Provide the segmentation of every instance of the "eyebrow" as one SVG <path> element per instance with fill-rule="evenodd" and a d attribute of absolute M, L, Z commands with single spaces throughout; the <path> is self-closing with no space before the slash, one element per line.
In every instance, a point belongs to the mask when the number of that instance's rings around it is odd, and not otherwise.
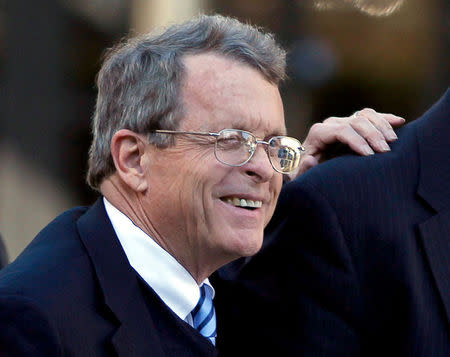
<path fill-rule="evenodd" d="M 265 134 L 265 136 L 261 139 L 265 139 L 270 138 L 276 136 L 286 136 L 287 134 L 286 130 L 285 128 L 281 129 L 277 128 L 279 129 L 276 129 L 270 133 Z M 256 135 L 255 132 L 248 127 L 241 124 L 242 125 L 231 125 L 233 126 L 229 128 L 231 129 L 237 129 L 246 131 Z"/>
<path fill-rule="evenodd" d="M 287 130 L 285 129 L 281 129 L 283 130 L 278 130 L 272 133 L 271 136 L 286 136 L 287 134 Z"/>

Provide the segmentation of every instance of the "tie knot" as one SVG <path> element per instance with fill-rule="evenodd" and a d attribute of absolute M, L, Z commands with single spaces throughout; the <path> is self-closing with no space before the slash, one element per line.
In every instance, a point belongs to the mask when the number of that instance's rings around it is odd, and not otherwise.
<path fill-rule="evenodd" d="M 210 340 L 215 345 L 216 329 L 216 320 L 215 311 L 212 299 L 213 295 L 213 291 L 207 284 L 203 284 L 200 288 L 200 297 L 198 303 L 192 311 L 193 324 L 196 329 L 204 336 Z"/>

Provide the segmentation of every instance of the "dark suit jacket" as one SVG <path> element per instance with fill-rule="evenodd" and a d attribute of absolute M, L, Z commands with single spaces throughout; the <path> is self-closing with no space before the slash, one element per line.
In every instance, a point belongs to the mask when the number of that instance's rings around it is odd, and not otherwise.
<path fill-rule="evenodd" d="M 90 208 L 75 208 L 58 217 L 42 231 L 16 260 L 0 272 L 0 356 L 18 357 L 23 356 L 127 356 L 213 356 L 217 354 L 215 347 L 194 329 L 172 313 L 153 291 L 138 276 L 129 264 L 106 214 L 102 199 Z"/>
<path fill-rule="evenodd" d="M 403 128 L 391 152 L 368 157 L 346 156 L 320 165 L 284 187 L 273 221 L 267 229 L 263 249 L 243 267 L 236 262 L 219 272 L 233 287 L 228 297 L 234 304 L 220 306 L 225 332 L 218 348 L 228 355 L 235 356 L 251 353 L 262 356 L 450 356 L 450 91 L 421 118 Z"/>

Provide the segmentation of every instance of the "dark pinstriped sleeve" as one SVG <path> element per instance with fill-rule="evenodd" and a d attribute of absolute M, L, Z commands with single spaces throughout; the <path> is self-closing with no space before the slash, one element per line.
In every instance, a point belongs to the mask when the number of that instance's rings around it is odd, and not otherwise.
<path fill-rule="evenodd" d="M 289 218 L 281 232 L 277 232 L 279 245 L 276 250 L 284 254 L 285 288 L 284 297 L 293 320 L 292 343 L 293 347 L 287 349 L 299 356 L 360 356 L 361 342 L 359 336 L 359 323 L 363 310 L 361 295 L 359 288 L 358 278 L 338 216 L 326 197 L 312 185 L 305 182 L 298 184 L 294 182 L 285 192 L 290 201 L 285 207 L 291 211 L 285 213 Z"/>

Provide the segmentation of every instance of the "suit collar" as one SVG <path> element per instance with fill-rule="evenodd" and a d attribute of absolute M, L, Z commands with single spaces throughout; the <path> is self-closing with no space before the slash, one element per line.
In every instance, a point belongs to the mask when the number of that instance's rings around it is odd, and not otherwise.
<path fill-rule="evenodd" d="M 120 211 L 104 198 L 103 200 L 107 214 L 117 236 L 130 264 L 140 276 L 164 302 L 180 319 L 185 320 L 196 305 L 200 297 L 200 293 L 198 284 L 187 270 L 171 255 L 159 245 L 146 233 L 134 224 L 125 214 Z M 208 278 L 204 282 L 209 285 Z"/>
<path fill-rule="evenodd" d="M 105 303 L 116 317 L 120 324 L 112 340 L 118 356 L 143 356 L 152 351 L 152 356 L 162 356 L 163 353 L 155 325 L 145 304 L 136 273 L 129 264 L 126 256 L 119 242 L 112 226 L 106 214 L 103 202 L 100 198 L 77 222 L 78 229 L 82 240 L 87 250 L 95 270 L 104 298 Z"/>
<path fill-rule="evenodd" d="M 417 134 L 419 146 L 420 164 L 420 178 L 418 190 L 418 194 L 424 199 L 437 211 L 450 207 L 450 148 L 450 90 L 447 90 L 443 97 L 417 121 Z"/>

